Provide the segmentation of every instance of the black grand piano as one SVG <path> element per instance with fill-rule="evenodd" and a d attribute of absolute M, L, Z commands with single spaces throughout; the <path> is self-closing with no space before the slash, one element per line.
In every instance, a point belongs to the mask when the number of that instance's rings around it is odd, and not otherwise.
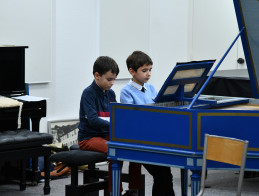
<path fill-rule="evenodd" d="M 25 83 L 25 49 L 29 47 L 26 46 L 0 46 L 0 69 L 1 67 L 0 76 L 0 97 L 12 98 L 13 99 L 28 94 L 28 89 Z M 41 118 L 46 117 L 46 100 L 32 101 L 18 100 L 23 103 L 21 111 L 21 125 L 20 129 L 26 129 L 31 130 L 35 132 L 39 132 L 39 125 Z M 0 107 L 0 132 L 4 131 L 17 130 L 18 126 L 19 105 L 14 107 Z M 31 151 L 31 157 L 33 157 L 31 163 L 30 170 L 27 170 L 27 178 L 34 182 L 38 182 L 41 178 L 39 169 L 38 168 L 38 158 L 34 158 L 40 155 L 44 156 L 48 154 L 50 155 L 50 149 L 49 149 L 43 147 L 38 150 L 42 150 L 42 152 L 36 152 Z M 1 151 L 1 155 L 5 153 L 5 157 L 1 157 L 1 163 L 5 160 L 12 160 L 16 158 L 11 155 L 6 154 L 6 149 Z M 49 193 L 49 185 L 47 181 L 46 188 L 46 193 Z M 35 147 L 35 151 L 38 149 Z M 13 149 L 12 153 L 15 151 Z M 9 175 L 12 173 L 10 171 Z"/>
<path fill-rule="evenodd" d="M 208 78 L 206 77 L 215 61 L 211 60 L 182 63 L 178 63 L 167 79 L 159 92 L 154 104 L 146 105 L 138 105 L 114 103 L 111 104 L 111 118 L 110 141 L 108 142 L 109 152 L 108 156 L 113 162 L 112 168 L 113 176 L 113 196 L 119 196 L 120 192 L 119 184 L 120 180 L 120 166 L 119 161 L 129 161 L 150 164 L 154 164 L 180 168 L 184 170 L 191 170 L 191 192 L 193 196 L 199 192 L 200 188 L 200 176 L 202 164 L 203 142 L 205 133 L 248 140 L 249 144 L 246 166 L 247 171 L 259 171 L 259 144 L 258 140 L 259 134 L 258 130 L 259 114 L 259 21 L 259 0 L 233 0 L 235 8 L 240 32 Z M 239 37 L 241 36 L 243 46 L 252 90 L 254 98 L 230 97 L 203 95 L 202 92 L 231 48 Z M 208 169 L 227 168 L 236 169 L 227 164 L 222 164 L 210 161 L 208 164 Z"/>
<path fill-rule="evenodd" d="M 1 67 L 0 76 L 0 96 L 14 98 L 18 96 L 28 94 L 28 87 L 25 83 L 25 50 L 29 46 L 2 46 L 0 49 L 0 63 Z M 21 128 L 29 129 L 29 123 L 28 118 L 30 118 L 32 123 L 31 126 L 31 130 L 39 132 L 39 125 L 41 117 L 46 117 L 46 100 L 34 101 L 26 101 L 20 100 L 23 104 L 21 116 L 22 119 Z M 0 108 L 0 130 L 9 130 L 17 128 L 17 119 L 19 107 L 13 107 L 11 108 Z"/>

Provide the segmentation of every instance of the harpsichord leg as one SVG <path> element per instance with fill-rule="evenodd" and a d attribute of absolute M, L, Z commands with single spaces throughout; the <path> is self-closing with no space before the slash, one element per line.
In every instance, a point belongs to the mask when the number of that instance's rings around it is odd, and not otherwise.
<path fill-rule="evenodd" d="M 190 170 L 192 171 L 191 178 L 191 194 L 192 196 L 196 196 L 199 193 L 200 189 L 201 174 L 201 170 Z"/>
<path fill-rule="evenodd" d="M 119 161 L 113 160 L 112 169 L 112 196 L 120 196 L 120 183 L 121 169 L 121 165 Z"/>

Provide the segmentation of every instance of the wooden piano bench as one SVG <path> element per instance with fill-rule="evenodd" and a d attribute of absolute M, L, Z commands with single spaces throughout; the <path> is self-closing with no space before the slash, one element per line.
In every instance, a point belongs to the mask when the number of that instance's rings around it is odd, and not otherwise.
<path fill-rule="evenodd" d="M 99 196 L 99 190 L 104 190 L 104 196 L 110 196 L 110 193 L 108 191 L 108 171 L 96 169 L 96 163 L 107 161 L 107 154 L 103 153 L 91 151 L 84 151 L 79 149 L 78 145 L 74 145 L 70 147 L 70 151 L 65 151 L 61 152 L 51 155 L 50 160 L 52 162 L 60 162 L 64 163 L 70 167 L 71 167 L 71 184 L 66 186 L 66 196 L 82 196 L 87 194 L 89 196 Z M 83 184 L 81 185 L 78 184 L 78 167 L 83 165 L 88 165 L 87 169 L 84 170 L 83 179 Z M 128 174 L 122 174 L 122 182 L 128 182 L 129 178 L 128 179 Z M 141 196 L 145 196 L 145 186 L 142 186 L 142 188 L 140 191 Z M 146 176 L 142 175 L 142 184 L 145 185 L 145 177 Z M 102 181 L 99 180 L 102 179 Z"/>
<path fill-rule="evenodd" d="M 33 132 L 26 129 L 19 129 L 21 130 L 0 131 L 0 157 L 1 157 L 0 161 L 2 162 L 18 160 L 20 161 L 21 174 L 20 177 L 20 190 L 26 190 L 26 162 L 31 158 L 34 160 L 31 167 L 34 172 L 38 169 L 37 165 L 35 166 L 37 158 L 44 155 L 44 159 L 45 173 L 48 175 L 45 175 L 44 193 L 45 195 L 50 193 L 49 178 L 50 180 L 50 165 L 49 158 L 51 154 L 51 148 L 43 145 L 47 144 L 51 144 L 53 139 L 52 135 L 45 133 Z"/>

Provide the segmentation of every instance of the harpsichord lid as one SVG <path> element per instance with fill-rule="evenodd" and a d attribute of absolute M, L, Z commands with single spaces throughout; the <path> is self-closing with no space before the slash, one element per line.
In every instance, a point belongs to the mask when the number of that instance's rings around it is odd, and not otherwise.
<path fill-rule="evenodd" d="M 240 31 L 244 26 L 244 30 L 241 36 L 242 42 L 248 70 L 251 86 L 253 91 L 253 94 L 255 98 L 259 98 L 259 13 L 259 1 L 257 0 L 233 0 L 235 8 L 238 24 Z"/>
<path fill-rule="evenodd" d="M 205 80 L 208 73 L 213 65 L 215 61 L 216 60 L 207 60 L 205 61 L 195 61 L 183 63 L 177 63 L 173 70 L 168 77 L 163 85 L 154 101 L 157 102 L 162 102 L 176 100 L 174 99 L 182 100 L 187 97 L 193 97 L 194 95 L 197 91 L 203 84 Z"/>

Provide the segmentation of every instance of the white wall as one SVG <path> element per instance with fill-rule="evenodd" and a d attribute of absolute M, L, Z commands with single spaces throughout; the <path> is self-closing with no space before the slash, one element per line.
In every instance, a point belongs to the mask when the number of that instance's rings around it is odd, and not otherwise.
<path fill-rule="evenodd" d="M 91 83 L 93 79 L 92 72 L 92 67 L 95 60 L 100 54 L 100 27 L 99 14 L 101 0 L 52 0 L 52 35 L 51 44 L 52 56 L 51 67 L 52 77 L 51 82 L 39 84 L 30 84 L 30 95 L 44 97 L 48 97 L 47 106 L 47 117 L 42 119 L 40 128 L 41 132 L 47 132 L 47 121 L 78 118 L 80 97 L 83 89 Z M 165 0 L 159 1 L 153 0 L 149 0 L 149 29 L 148 33 L 149 40 L 148 47 L 148 51 L 143 51 L 150 55 L 154 63 L 152 77 L 150 81 L 158 91 L 161 86 L 177 62 L 192 60 L 192 45 L 193 23 L 192 19 L 194 10 L 192 0 Z M 117 95 L 118 102 L 119 98 L 120 89 L 127 83 L 129 79 L 117 79 L 113 88 Z M 30 48 L 25 52 L 30 53 Z M 214 37 L 213 32 L 209 36 Z M 117 6 L 113 9 L 119 9 Z"/>
<path fill-rule="evenodd" d="M 79 104 L 81 93 L 85 87 L 91 83 L 93 79 L 92 74 L 92 65 L 98 55 L 98 1 L 94 0 L 78 0 L 74 1 L 66 0 L 56 0 L 53 6 L 55 11 L 54 14 L 55 18 L 53 26 L 53 40 L 52 44 L 53 52 L 52 75 L 52 81 L 47 84 L 30 85 L 30 95 L 45 97 L 49 98 L 47 102 L 47 118 L 42 119 L 41 124 L 41 131 L 47 131 L 47 121 L 69 119 L 74 119 L 78 118 Z"/>
<path fill-rule="evenodd" d="M 120 67 L 120 73 L 117 78 L 128 78 L 128 71 L 126 67 L 126 58 L 135 50 L 139 50 L 148 52 L 149 48 L 149 44 L 150 36 L 149 38 L 150 26 L 150 17 L 152 13 L 150 13 L 150 0 L 109 0 L 110 1 L 100 0 L 100 17 L 99 24 L 100 30 L 99 34 L 100 44 L 100 55 L 105 55 L 113 57 L 116 61 Z"/>
<path fill-rule="evenodd" d="M 80 97 L 83 89 L 91 83 L 93 79 L 92 72 L 92 67 L 95 60 L 99 54 L 99 1 L 93 0 L 78 0 L 74 1 L 66 0 L 56 0 L 53 4 L 53 37 L 52 47 L 53 51 L 52 74 L 52 82 L 45 84 L 30 84 L 30 94 L 34 96 L 48 97 L 47 105 L 47 117 L 41 120 L 41 132 L 47 131 L 47 121 L 78 118 Z M 150 0 L 150 8 L 149 50 L 144 52 L 148 53 L 154 61 L 153 75 L 151 81 L 158 90 L 174 66 L 177 61 L 187 61 L 187 47 L 188 45 L 186 37 L 188 33 L 188 5 L 188 1 L 177 0 L 173 1 L 169 0 L 164 0 L 164 3 L 158 2 L 154 0 Z M 118 102 L 119 98 L 120 89 L 128 82 L 129 78 L 117 80 L 113 88 L 117 95 Z"/>
<path fill-rule="evenodd" d="M 233 1 L 233 0 L 196 0 L 192 2 L 193 6 L 193 10 L 192 19 L 193 24 L 192 55 L 192 59 L 197 60 L 216 59 L 214 66 L 218 64 L 219 61 L 223 56 L 239 32 Z M 237 59 L 241 57 L 244 58 L 243 47 L 242 49 L 241 37 L 232 48 L 221 65 L 220 65 L 219 69 L 223 70 L 230 69 L 246 69 L 246 64 L 241 65 L 237 63 Z"/>
<path fill-rule="evenodd" d="M 51 79 L 51 57 L 52 53 L 51 49 L 52 29 L 52 0 L 7 0 L 0 0 L 0 45 L 8 45 L 27 46 L 30 48 L 26 50 L 26 71 L 25 75 L 26 79 L 26 82 L 34 83 L 43 82 L 49 82 Z"/>
<path fill-rule="evenodd" d="M 176 64 L 176 62 L 183 62 L 188 61 L 188 32 L 190 31 L 189 18 L 189 0 L 162 0 L 164 1 L 151 0 L 150 7 L 150 48 L 149 53 L 154 63 L 152 71 L 152 76 L 150 81 L 155 87 L 157 91 L 158 91 Z"/>

